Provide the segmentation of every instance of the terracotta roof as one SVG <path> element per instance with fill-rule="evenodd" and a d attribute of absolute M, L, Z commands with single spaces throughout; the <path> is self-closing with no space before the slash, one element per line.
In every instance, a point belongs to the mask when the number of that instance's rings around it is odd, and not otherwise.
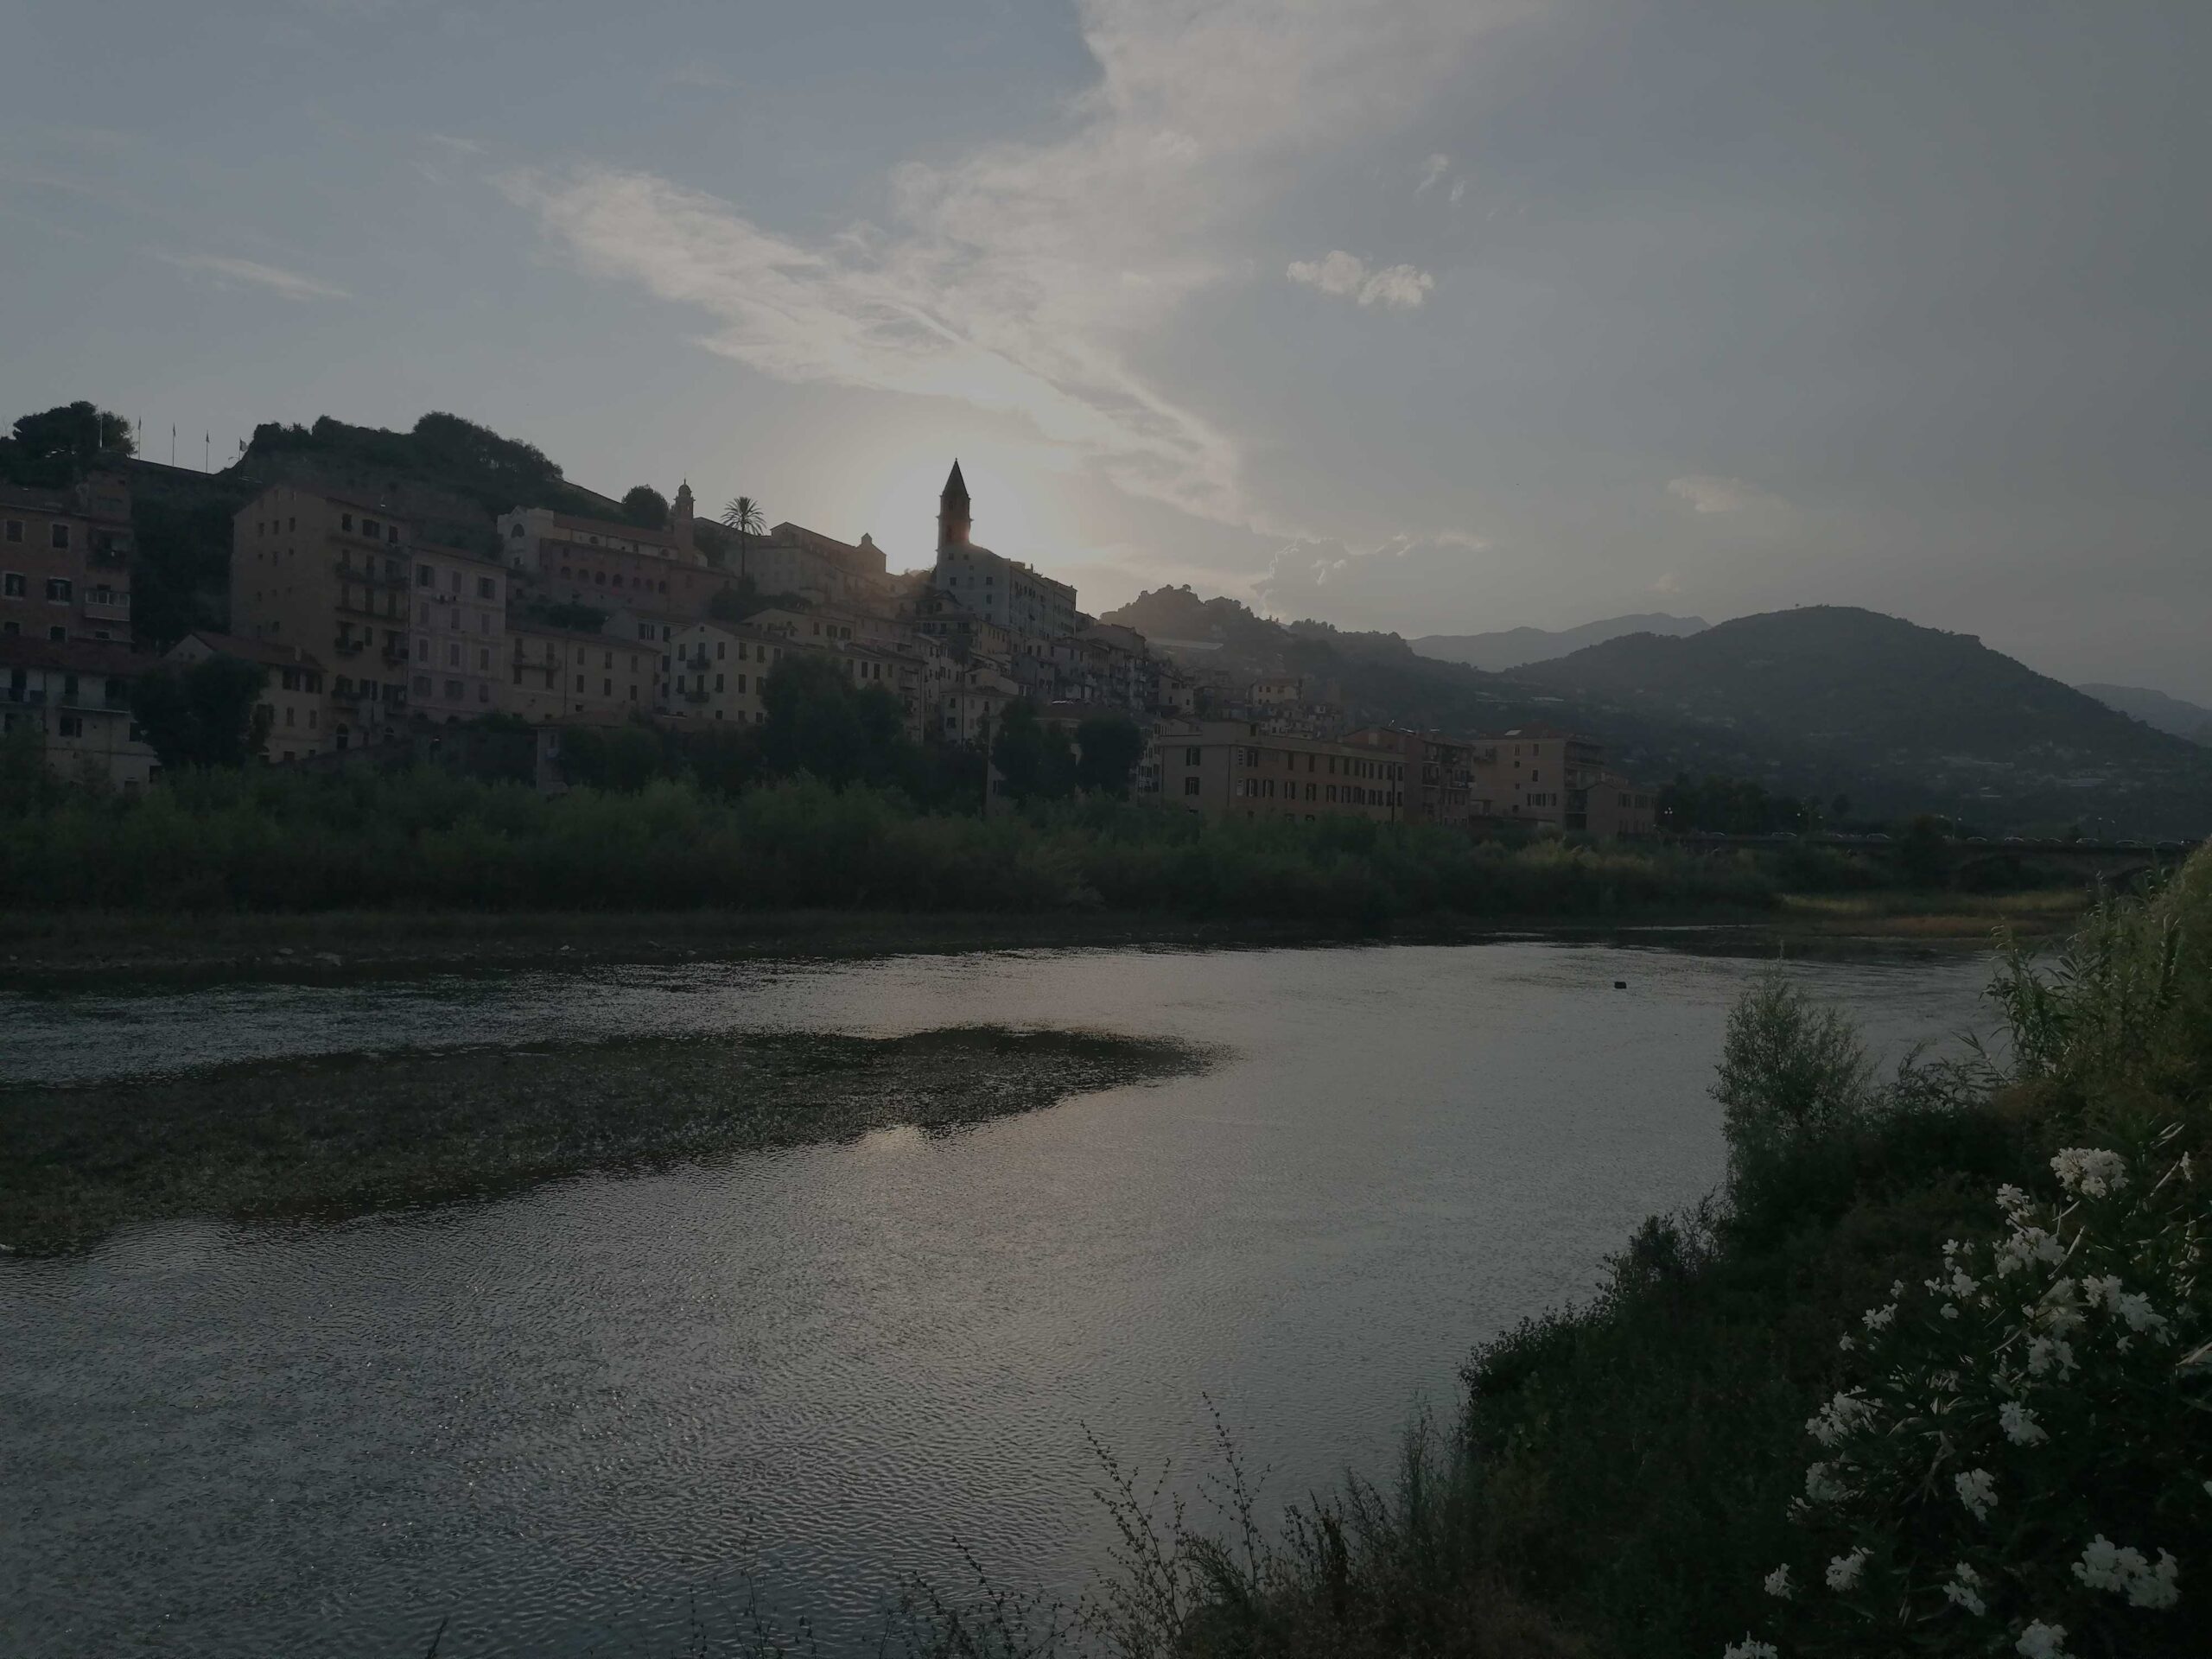
<path fill-rule="evenodd" d="M 655 650 L 658 643 L 605 633 L 587 632 L 531 621 L 509 620 L 506 632 L 563 639 L 613 649 L 636 650 Z"/>
<path fill-rule="evenodd" d="M 119 677 L 141 676 L 159 665 L 156 659 L 111 642 L 85 641 L 54 641 L 27 635 L 0 635 L 0 667 L 40 668 Z"/>
<path fill-rule="evenodd" d="M 219 654 L 278 667 L 299 667 L 321 671 L 324 665 L 315 658 L 296 646 L 270 640 L 203 630 L 193 630 L 186 638 L 200 640 Z"/>

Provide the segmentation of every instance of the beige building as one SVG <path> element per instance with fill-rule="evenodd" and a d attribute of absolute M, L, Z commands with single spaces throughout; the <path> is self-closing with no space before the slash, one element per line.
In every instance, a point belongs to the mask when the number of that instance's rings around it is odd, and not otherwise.
<path fill-rule="evenodd" d="M 405 524 L 379 505 L 278 485 L 265 491 L 235 515 L 230 577 L 232 632 L 239 636 L 294 646 L 328 665 L 332 747 L 341 750 L 376 741 L 404 719 L 412 652 L 410 602 L 415 539 Z"/>
<path fill-rule="evenodd" d="M 1154 735 L 1160 803 L 1198 813 L 1211 820 L 1356 817 L 1389 823 L 1405 817 L 1406 763 L 1392 753 L 1324 740 L 1269 734 L 1249 720 L 1163 724 Z"/>
<path fill-rule="evenodd" d="M 1027 565 L 971 542 L 970 500 L 957 461 L 941 495 L 937 561 L 931 575 L 931 585 L 969 612 L 1016 635 L 1054 637 L 1075 633 L 1078 626 L 1074 587 L 1050 579 Z"/>
<path fill-rule="evenodd" d="M 874 610 L 887 609 L 891 590 L 885 556 L 867 534 L 855 545 L 791 523 L 779 523 L 760 537 L 747 537 L 739 548 L 737 573 L 751 578 L 761 595 L 793 594 L 817 603 Z"/>
<path fill-rule="evenodd" d="M 670 524 L 664 531 L 563 514 L 543 508 L 518 508 L 497 518 L 503 562 L 555 601 L 585 604 L 605 610 L 638 609 L 687 619 L 703 617 L 713 595 L 730 585 L 731 577 L 710 567 L 693 539 L 692 497 L 686 484 L 677 493 Z"/>
<path fill-rule="evenodd" d="M 651 713 L 660 653 L 652 644 L 529 623 L 510 623 L 505 639 L 506 679 L 497 694 L 496 707 L 534 723 L 568 722 L 612 724 Z"/>
<path fill-rule="evenodd" d="M 1472 746 L 1472 789 L 1477 800 L 1489 802 L 1491 815 L 1508 822 L 1531 823 L 1557 830 L 1582 828 L 1585 793 L 1597 781 L 1604 768 L 1604 747 L 1593 739 L 1546 725 L 1534 724 L 1479 738 Z"/>
<path fill-rule="evenodd" d="M 232 658 L 261 666 L 268 676 L 257 707 L 266 711 L 265 759 L 275 765 L 293 762 L 327 752 L 331 742 L 327 675 L 321 663 L 296 646 L 203 630 L 189 633 L 166 654 L 163 661 L 188 667 L 218 658 Z"/>
<path fill-rule="evenodd" d="M 511 667 L 505 632 L 510 573 L 503 565 L 456 550 L 423 544 L 412 550 L 411 585 L 408 597 L 413 630 L 408 709 L 416 716 L 448 724 L 483 716 L 498 709 Z"/>
<path fill-rule="evenodd" d="M 66 492 L 43 492 L 0 486 L 0 637 L 127 645 L 131 639 L 130 560 L 133 545 L 129 486 L 120 474 L 95 470 Z"/>
<path fill-rule="evenodd" d="M 1649 836 L 1656 832 L 1656 793 L 1617 774 L 1605 771 L 1586 789 L 1580 823 L 1571 818 L 1567 827 L 1603 839 Z"/>
<path fill-rule="evenodd" d="M 677 632 L 672 648 L 672 682 L 664 711 L 672 721 L 759 725 L 766 721 L 761 682 L 794 646 L 783 636 L 745 624 L 704 622 L 691 625 Z"/>
<path fill-rule="evenodd" d="M 1465 825 L 1475 811 L 1471 776 L 1474 746 L 1465 741 L 1450 739 L 1438 734 L 1379 726 L 1364 728 L 1345 734 L 1347 745 L 1385 752 L 1403 763 L 1407 821 Z"/>
<path fill-rule="evenodd" d="M 133 684 L 154 665 L 152 660 L 113 643 L 73 641 L 0 635 L 0 732 L 14 733 L 28 726 L 41 733 L 48 767 L 65 778 L 98 777 L 124 791 L 137 790 L 159 773 L 155 754 L 140 735 L 130 709 Z"/>

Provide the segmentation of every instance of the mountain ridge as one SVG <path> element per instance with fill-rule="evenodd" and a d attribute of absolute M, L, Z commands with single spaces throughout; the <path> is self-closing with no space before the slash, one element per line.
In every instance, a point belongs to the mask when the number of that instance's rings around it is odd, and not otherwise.
<path fill-rule="evenodd" d="M 1408 641 L 1415 654 L 1495 672 L 1504 671 L 1535 662 L 1548 660 L 1627 634 L 1643 632 L 1678 637 L 1702 631 L 1710 626 L 1702 617 L 1680 617 L 1666 613 L 1642 613 L 1609 618 L 1554 632 L 1528 626 L 1466 635 L 1427 635 Z"/>

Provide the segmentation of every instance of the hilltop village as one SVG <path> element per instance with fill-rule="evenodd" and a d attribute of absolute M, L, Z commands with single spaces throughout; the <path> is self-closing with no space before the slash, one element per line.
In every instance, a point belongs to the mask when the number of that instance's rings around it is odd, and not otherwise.
<path fill-rule="evenodd" d="M 1125 715 L 1143 736 L 1133 794 L 1207 819 L 1350 817 L 1618 837 L 1653 829 L 1652 792 L 1610 771 L 1598 739 L 1545 726 L 1452 734 L 1350 723 L 1331 685 L 1291 676 L 1249 681 L 1207 664 L 1204 643 L 1153 639 L 1080 611 L 1075 588 L 973 539 L 970 494 L 956 461 L 941 494 L 931 566 L 895 574 L 868 535 L 852 543 L 798 524 L 702 519 L 687 481 L 651 523 L 521 505 L 458 534 L 445 505 L 308 476 L 270 482 L 232 516 L 226 629 L 193 628 L 158 654 L 132 632 L 133 480 L 168 472 L 142 462 L 90 469 L 60 491 L 0 486 L 0 667 L 5 722 L 36 721 L 53 766 L 133 791 L 162 770 L 133 715 L 135 686 L 148 673 L 229 658 L 254 664 L 265 675 L 255 728 L 267 764 L 326 767 L 363 757 L 404 759 L 486 725 L 536 734 L 540 786 L 558 789 L 564 734 L 644 721 L 677 731 L 764 723 L 764 682 L 787 657 L 810 653 L 895 698 L 912 741 L 989 750 L 1010 706 L 1071 730 L 1101 715 Z"/>

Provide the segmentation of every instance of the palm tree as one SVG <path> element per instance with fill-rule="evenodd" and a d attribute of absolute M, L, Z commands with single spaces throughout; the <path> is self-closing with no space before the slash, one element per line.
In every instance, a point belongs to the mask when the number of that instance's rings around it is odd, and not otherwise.
<path fill-rule="evenodd" d="M 748 575 L 746 566 L 748 537 L 764 531 L 764 520 L 758 503 L 751 497 L 741 494 L 728 501 L 721 516 L 723 524 L 738 533 L 741 550 L 739 575 L 741 579 Z"/>

